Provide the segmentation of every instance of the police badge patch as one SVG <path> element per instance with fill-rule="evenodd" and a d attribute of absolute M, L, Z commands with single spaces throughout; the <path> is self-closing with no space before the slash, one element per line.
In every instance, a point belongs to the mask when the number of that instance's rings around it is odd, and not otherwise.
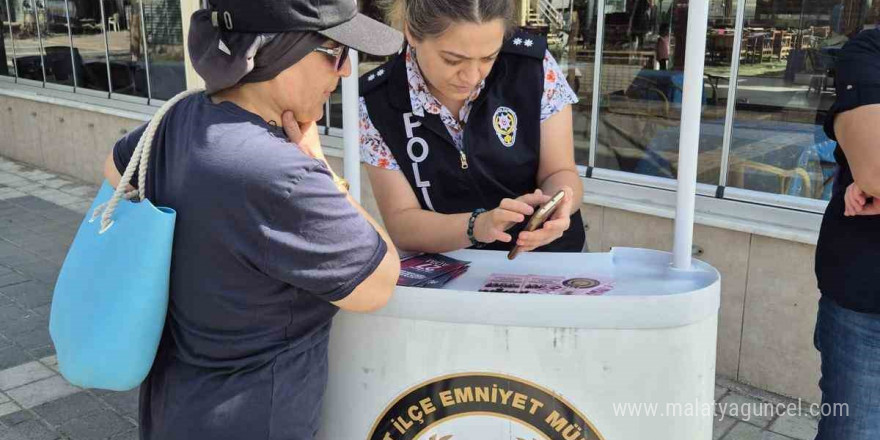
<path fill-rule="evenodd" d="M 502 106 L 495 111 L 493 118 L 493 126 L 498 137 L 502 144 L 507 147 L 512 147 L 514 144 L 516 139 L 517 123 L 517 115 L 512 109 Z"/>

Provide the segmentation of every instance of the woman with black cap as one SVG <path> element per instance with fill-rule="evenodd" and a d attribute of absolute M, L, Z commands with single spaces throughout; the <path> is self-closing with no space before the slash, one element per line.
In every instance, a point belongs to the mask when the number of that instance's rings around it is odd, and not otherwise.
<path fill-rule="evenodd" d="M 393 0 L 392 17 L 404 29 L 407 45 L 393 60 L 361 77 L 360 133 L 361 150 L 384 223 L 398 248 L 409 251 L 444 252 L 470 247 L 508 251 L 515 243 L 525 251 L 581 252 L 585 245 L 585 233 L 579 210 L 583 189 L 574 158 L 571 104 L 578 101 L 548 49 L 546 39 L 523 33 L 511 33 L 515 7 L 511 0 Z M 562 189 L 566 194 L 563 203 L 538 231 L 518 233 L 525 218 L 534 212 L 534 208 Z"/>
<path fill-rule="evenodd" d="M 342 76 L 350 74 L 348 47 L 376 55 L 393 54 L 403 42 L 398 32 L 358 14 L 354 1 L 284 0 L 212 0 L 210 9 L 192 15 L 188 44 L 193 65 L 206 82 L 207 91 L 184 98 L 166 114 L 156 135 L 145 195 L 155 203 L 177 210 L 168 314 L 163 336 L 152 370 L 140 389 L 140 433 L 142 439 L 311 439 L 315 436 L 327 374 L 327 348 L 331 319 L 338 309 L 369 311 L 383 306 L 390 296 L 399 274 L 399 258 L 386 233 L 346 192 L 344 182 L 330 170 L 322 153 L 314 121 L 321 119 L 324 103 Z M 144 126 L 118 141 L 104 168 L 112 185 L 118 183 Z"/>

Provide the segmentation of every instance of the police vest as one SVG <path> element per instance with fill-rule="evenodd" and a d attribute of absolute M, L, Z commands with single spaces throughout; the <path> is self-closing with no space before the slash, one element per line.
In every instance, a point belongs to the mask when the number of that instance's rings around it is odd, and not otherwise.
<path fill-rule="evenodd" d="M 543 60 L 547 46 L 543 38 L 519 33 L 505 43 L 488 77 L 484 88 L 474 102 L 463 132 L 463 149 L 459 151 L 440 116 L 424 112 L 424 117 L 413 115 L 404 52 L 360 78 L 360 89 L 372 122 L 382 137 L 415 193 L 422 208 L 444 214 L 468 213 L 480 208 L 488 210 L 496 208 L 504 198 L 516 198 L 535 190 L 540 156 L 540 112 L 544 81 Z M 562 238 L 537 250 L 563 252 L 581 252 L 585 241 L 585 233 L 580 213 L 574 213 L 571 218 L 571 225 Z M 494 242 L 487 249 L 505 250 L 512 247 L 512 243 Z M 522 224 L 508 231 L 515 238 Z"/>

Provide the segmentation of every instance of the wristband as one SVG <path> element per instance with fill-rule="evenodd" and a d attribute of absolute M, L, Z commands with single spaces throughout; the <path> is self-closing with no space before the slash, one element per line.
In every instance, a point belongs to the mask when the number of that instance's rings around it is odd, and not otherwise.
<path fill-rule="evenodd" d="M 485 244 L 475 239 L 474 230 L 475 222 L 478 216 L 486 212 L 485 209 L 480 208 L 473 211 L 469 219 L 468 223 L 467 236 L 470 241 L 472 246 L 477 247 L 481 247 Z"/>

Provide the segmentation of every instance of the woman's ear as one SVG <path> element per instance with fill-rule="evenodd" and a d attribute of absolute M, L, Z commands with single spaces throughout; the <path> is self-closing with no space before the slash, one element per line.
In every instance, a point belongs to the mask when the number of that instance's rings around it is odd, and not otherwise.
<path fill-rule="evenodd" d="M 404 23 L 402 27 L 403 27 L 403 31 L 405 38 L 406 44 L 412 47 L 417 48 L 417 44 L 416 40 L 412 35 L 410 31 L 408 26 Z"/>

